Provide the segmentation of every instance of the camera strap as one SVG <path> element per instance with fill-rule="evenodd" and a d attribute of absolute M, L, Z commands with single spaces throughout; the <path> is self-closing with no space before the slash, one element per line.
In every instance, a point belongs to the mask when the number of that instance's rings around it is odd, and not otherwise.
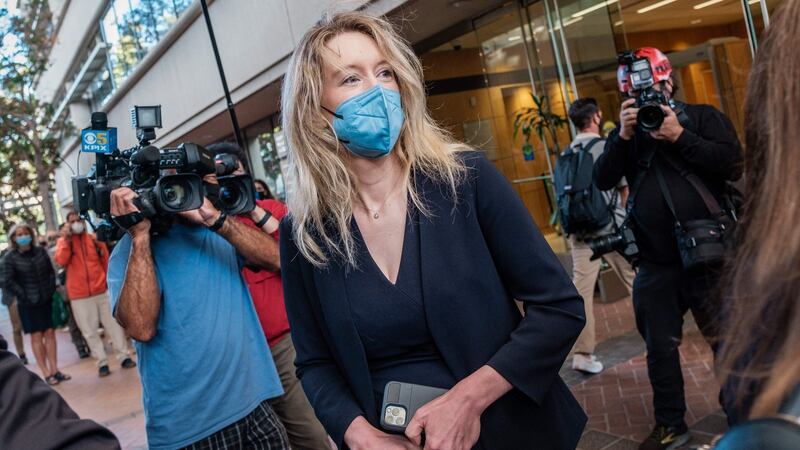
<path fill-rule="evenodd" d="M 660 167 L 657 164 L 655 167 L 655 171 L 658 183 L 663 196 L 675 220 L 676 226 L 681 227 L 674 205 L 671 194 L 669 190 Z"/>
<path fill-rule="evenodd" d="M 671 106 L 676 114 L 676 117 L 680 125 L 684 128 L 696 133 L 697 131 L 693 122 L 686 112 L 686 104 L 682 102 L 677 101 L 673 101 L 674 106 Z"/>
<path fill-rule="evenodd" d="M 722 209 L 719 203 L 714 197 L 699 177 L 688 169 L 685 164 L 675 159 L 675 157 L 668 152 L 661 152 L 664 159 L 684 178 L 692 185 L 699 195 L 714 219 L 718 221 L 727 221 L 729 218 L 728 214 Z M 661 186 L 663 192 L 666 189 L 665 184 Z M 665 191 L 665 197 L 670 194 Z"/>
<path fill-rule="evenodd" d="M 648 146 L 645 156 L 637 161 L 638 166 L 641 171 L 638 177 L 633 182 L 625 208 L 629 216 L 632 211 L 635 203 L 635 199 L 639 191 L 643 181 L 652 164 L 652 162 L 656 152 L 654 148 Z"/>

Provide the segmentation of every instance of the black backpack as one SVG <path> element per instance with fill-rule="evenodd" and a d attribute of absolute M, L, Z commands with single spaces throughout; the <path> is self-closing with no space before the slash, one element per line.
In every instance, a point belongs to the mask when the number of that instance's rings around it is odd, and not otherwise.
<path fill-rule="evenodd" d="M 554 181 L 557 198 L 557 205 L 563 231 L 569 235 L 575 234 L 579 235 L 598 231 L 610 223 L 612 219 L 612 214 L 602 192 L 595 185 L 593 179 L 593 171 L 594 159 L 589 149 L 603 139 L 595 137 L 585 145 L 580 145 L 576 147 L 568 146 L 557 160 L 554 173 Z"/>

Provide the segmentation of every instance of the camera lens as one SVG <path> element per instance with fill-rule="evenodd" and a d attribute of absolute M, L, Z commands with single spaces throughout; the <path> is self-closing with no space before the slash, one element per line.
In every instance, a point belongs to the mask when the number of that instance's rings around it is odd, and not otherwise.
<path fill-rule="evenodd" d="M 228 208 L 232 208 L 236 206 L 239 201 L 240 196 L 239 191 L 233 187 L 229 186 L 221 186 L 219 193 L 219 198 L 221 202 L 224 206 Z"/>
<path fill-rule="evenodd" d="M 238 175 L 234 176 L 228 176 L 218 177 L 219 187 L 217 198 L 218 209 L 225 211 L 228 215 L 239 215 L 251 211 L 255 205 L 255 197 L 252 179 L 249 175 Z"/>
<path fill-rule="evenodd" d="M 604 236 L 589 240 L 587 242 L 593 253 L 592 258 L 593 260 L 598 258 L 605 254 L 616 250 L 624 245 L 624 240 L 621 234 L 616 233 L 610 235 Z"/>
<path fill-rule="evenodd" d="M 653 131 L 659 129 L 663 122 L 665 115 L 659 104 L 653 103 L 649 103 L 640 107 L 637 117 L 637 124 L 645 131 Z"/>
<path fill-rule="evenodd" d="M 183 207 L 187 200 L 187 188 L 180 183 L 176 182 L 177 183 L 170 183 L 164 186 L 161 190 L 161 200 L 164 205 L 172 209 L 179 210 Z"/>

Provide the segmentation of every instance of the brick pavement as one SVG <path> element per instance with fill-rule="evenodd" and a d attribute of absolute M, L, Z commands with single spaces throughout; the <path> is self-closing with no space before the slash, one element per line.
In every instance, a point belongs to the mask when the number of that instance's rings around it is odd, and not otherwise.
<path fill-rule="evenodd" d="M 567 367 L 561 372 L 590 418 L 578 449 L 583 450 L 605 450 L 636 449 L 639 441 L 648 434 L 653 424 L 652 396 L 647 377 L 643 345 L 635 329 L 631 304 L 629 298 L 610 304 L 594 303 L 599 345 L 598 350 L 613 366 L 597 376 L 580 376 Z M 59 360 L 61 369 L 73 376 L 72 380 L 55 388 L 81 417 L 92 419 L 110 428 L 117 436 L 125 449 L 141 449 L 146 447 L 141 399 L 141 389 L 137 370 L 122 370 L 116 361 L 111 363 L 112 375 L 103 379 L 98 379 L 93 360 L 79 360 L 66 332 L 58 331 Z M 720 415 L 717 399 L 718 386 L 711 371 L 711 353 L 693 322 L 688 321 L 681 350 L 688 411 L 686 418 L 695 438 L 691 444 L 707 442 L 712 435 L 725 430 L 724 416 Z M 5 308 L 0 308 L 0 334 L 10 338 L 10 326 Z M 30 369 L 39 373 L 29 348 Z"/>
<path fill-rule="evenodd" d="M 635 329 L 631 300 L 626 299 L 610 304 L 594 303 L 598 341 L 610 339 L 624 335 L 629 339 L 636 339 L 642 351 L 633 357 L 617 364 L 596 376 L 583 377 L 583 381 L 572 384 L 570 388 L 586 412 L 589 418 L 584 436 L 578 448 L 584 450 L 610 450 L 634 448 L 648 435 L 654 424 L 652 404 L 652 391 L 649 383 L 643 344 Z M 719 386 L 712 371 L 712 353 L 690 316 L 687 316 L 683 342 L 680 349 L 687 407 L 686 421 L 693 433 L 693 439 L 686 447 L 709 442 L 713 435 L 725 431 L 725 423 L 718 400 Z"/>

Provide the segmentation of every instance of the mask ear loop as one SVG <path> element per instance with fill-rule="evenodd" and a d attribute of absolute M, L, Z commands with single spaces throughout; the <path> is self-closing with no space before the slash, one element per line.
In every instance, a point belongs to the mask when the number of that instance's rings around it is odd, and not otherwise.
<path fill-rule="evenodd" d="M 320 107 L 331 114 L 336 118 L 341 119 L 343 119 L 343 116 L 332 111 L 325 107 L 321 105 L 320 106 Z M 336 137 L 340 142 L 347 144 L 351 143 L 350 142 L 339 138 L 337 134 L 336 135 L 335 130 L 333 130 Z"/>
<path fill-rule="evenodd" d="M 335 117 L 339 119 L 343 119 L 343 116 L 332 111 L 325 107 L 321 105 L 320 105 L 322 109 L 323 109 L 331 114 Z"/>

